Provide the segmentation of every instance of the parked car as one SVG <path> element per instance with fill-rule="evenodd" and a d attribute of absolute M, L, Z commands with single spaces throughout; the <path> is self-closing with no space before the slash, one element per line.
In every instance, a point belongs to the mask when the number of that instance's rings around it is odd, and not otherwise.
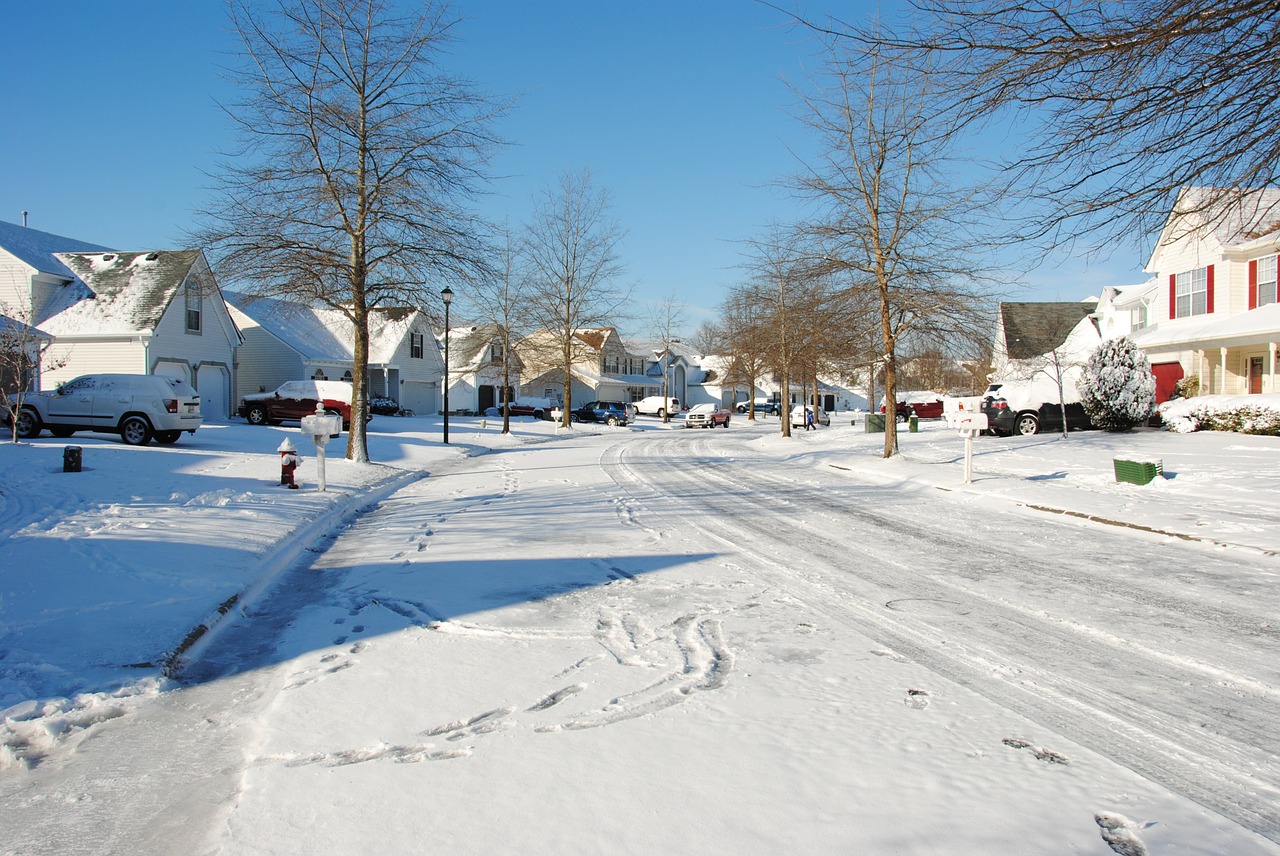
<path fill-rule="evenodd" d="M 238 409 L 238 414 L 254 425 L 278 424 L 287 421 L 300 421 L 302 417 L 316 414 L 317 404 L 323 404 L 324 413 L 342 416 L 344 430 L 349 430 L 351 418 L 351 403 L 354 397 L 352 384 L 345 381 L 317 380 L 287 381 L 274 391 L 244 395 Z M 372 409 L 366 406 L 366 423 L 372 419 Z"/>
<path fill-rule="evenodd" d="M 574 422 L 595 423 L 602 423 L 611 426 L 624 426 L 628 424 L 628 417 L 627 406 L 621 402 L 607 401 L 593 401 L 582 405 L 570 411 L 570 421 Z"/>
<path fill-rule="evenodd" d="M 681 410 L 681 403 L 678 398 L 670 397 L 664 398 L 660 395 L 646 397 L 634 403 L 635 412 L 640 415 L 654 415 L 662 418 L 669 414 L 678 414 Z"/>
<path fill-rule="evenodd" d="M 717 426 L 728 427 L 732 413 L 727 409 L 713 403 L 704 403 L 693 407 L 685 414 L 684 423 L 684 428 L 713 428 Z"/>
<path fill-rule="evenodd" d="M 194 433 L 202 423 L 201 404 L 198 394 L 185 380 L 159 375 L 97 374 L 81 376 L 61 385 L 55 392 L 25 393 L 17 420 L 17 434 L 21 439 L 35 438 L 46 428 L 56 437 L 70 437 L 76 431 L 93 431 L 119 434 L 125 443 L 144 446 L 153 439 L 162 444 L 172 444 L 178 440 L 182 432 Z M 16 406 L 17 397 L 10 395 L 11 407 Z"/>
<path fill-rule="evenodd" d="M 942 418 L 944 414 L 944 402 L 942 397 L 932 394 L 911 393 L 897 401 L 895 419 L 901 423 L 906 423 L 913 414 L 919 419 L 933 419 Z M 884 405 L 880 407 L 881 413 L 885 413 L 886 409 Z"/>
<path fill-rule="evenodd" d="M 489 408 L 484 411 L 485 416 L 502 416 L 504 407 L 509 411 L 509 415 L 513 417 L 528 416 L 540 419 L 546 418 L 548 412 L 545 406 L 518 402 L 514 402 Z"/>
<path fill-rule="evenodd" d="M 804 427 L 806 420 L 806 411 L 813 410 L 813 406 L 801 405 L 795 405 L 792 410 L 790 417 L 792 427 Z M 816 408 L 815 423 L 821 425 L 826 426 L 830 426 L 830 417 L 828 413 L 821 408 Z"/>
<path fill-rule="evenodd" d="M 780 415 L 782 411 L 780 402 L 768 399 L 755 399 L 754 404 L 754 410 L 757 412 Z M 748 413 L 752 408 L 752 402 L 746 401 L 740 401 L 735 403 L 734 408 L 738 413 L 743 414 Z"/>
<path fill-rule="evenodd" d="M 1045 431 L 1061 431 L 1063 426 L 1063 409 L 1057 401 L 1047 402 L 1042 400 L 1045 391 L 1038 390 L 1039 395 L 1032 395 L 1033 385 L 1002 383 L 991 383 L 983 397 L 982 410 L 988 417 L 988 431 L 996 435 L 1009 436 L 1014 434 L 1032 435 Z M 1067 430 L 1086 430 L 1094 427 L 1082 404 L 1077 401 L 1068 400 L 1065 405 L 1065 413 Z"/>

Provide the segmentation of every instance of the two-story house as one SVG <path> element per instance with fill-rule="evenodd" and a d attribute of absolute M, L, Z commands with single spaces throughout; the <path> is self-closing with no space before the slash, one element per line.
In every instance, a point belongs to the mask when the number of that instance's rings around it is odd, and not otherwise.
<path fill-rule="evenodd" d="M 572 403 L 582 403 L 592 400 L 631 402 L 643 398 L 654 385 L 654 379 L 646 375 L 646 358 L 630 351 L 614 327 L 576 329 L 571 340 L 573 362 L 569 376 Z M 523 396 L 548 399 L 563 404 L 564 379 L 561 341 L 546 331 L 538 331 L 521 340 L 516 347 L 525 369 L 520 389 Z"/>
<path fill-rule="evenodd" d="M 1201 188 L 1183 188 L 1145 268 L 1156 280 L 1143 296 L 1150 301 L 1148 324 L 1130 335 L 1152 360 L 1160 400 L 1167 398 L 1177 380 L 1185 376 L 1197 376 L 1201 393 L 1241 395 L 1280 392 L 1276 377 L 1278 347 L 1280 343 L 1280 304 L 1277 293 L 1280 265 L 1280 187 L 1246 191 L 1230 202 L 1210 203 L 1209 191 Z"/>
<path fill-rule="evenodd" d="M 513 351 L 509 356 L 507 371 L 508 387 L 504 396 L 503 339 L 500 329 L 493 325 L 451 326 L 449 333 L 449 404 L 451 412 L 481 413 L 505 400 L 515 400 L 520 387 L 522 363 L 518 354 Z M 436 336 L 439 345 L 443 349 L 443 332 Z"/>
<path fill-rule="evenodd" d="M 54 340 L 46 355 L 51 360 L 31 383 L 46 389 L 82 374 L 105 372 L 168 375 L 183 378 L 200 392 L 205 420 L 225 418 L 231 410 L 234 384 L 234 354 L 242 339 L 227 311 L 218 284 L 201 249 L 121 252 L 10 223 L 0 223 L 0 312 L 33 326 Z"/>

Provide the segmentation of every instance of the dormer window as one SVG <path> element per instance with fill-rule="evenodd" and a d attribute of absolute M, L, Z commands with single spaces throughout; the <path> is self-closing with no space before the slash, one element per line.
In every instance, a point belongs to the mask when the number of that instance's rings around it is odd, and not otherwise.
<path fill-rule="evenodd" d="M 199 284 L 192 281 L 187 281 L 185 289 L 186 317 L 186 330 L 190 333 L 200 333 L 202 329 L 202 296 Z"/>

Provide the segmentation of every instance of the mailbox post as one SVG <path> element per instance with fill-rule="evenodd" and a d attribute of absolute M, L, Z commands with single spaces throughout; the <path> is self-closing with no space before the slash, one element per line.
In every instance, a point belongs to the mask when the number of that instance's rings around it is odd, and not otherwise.
<path fill-rule="evenodd" d="M 970 484 L 972 480 L 972 466 L 973 442 L 980 432 L 988 428 L 988 416 L 981 411 L 981 398 L 948 399 L 944 406 L 944 415 L 950 427 L 955 428 L 965 440 L 965 457 L 964 484 Z"/>
<path fill-rule="evenodd" d="M 302 433 L 310 436 L 316 447 L 317 475 L 318 488 L 322 491 L 327 491 L 325 466 L 326 462 L 325 446 L 330 438 L 339 436 L 342 428 L 342 416 L 326 414 L 322 403 L 317 403 L 316 414 L 301 418 L 301 429 Z"/>

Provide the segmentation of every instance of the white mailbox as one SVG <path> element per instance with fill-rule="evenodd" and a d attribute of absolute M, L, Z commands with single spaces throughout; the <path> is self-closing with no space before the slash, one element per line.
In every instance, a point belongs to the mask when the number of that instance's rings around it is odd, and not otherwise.
<path fill-rule="evenodd" d="M 327 490 L 325 466 L 325 446 L 330 438 L 335 438 L 339 436 L 342 429 L 342 419 L 340 415 L 331 415 L 324 413 L 323 404 L 318 402 L 315 415 L 306 416 L 301 419 L 301 433 L 310 436 L 316 447 L 317 476 L 318 488 L 322 491 Z"/>

